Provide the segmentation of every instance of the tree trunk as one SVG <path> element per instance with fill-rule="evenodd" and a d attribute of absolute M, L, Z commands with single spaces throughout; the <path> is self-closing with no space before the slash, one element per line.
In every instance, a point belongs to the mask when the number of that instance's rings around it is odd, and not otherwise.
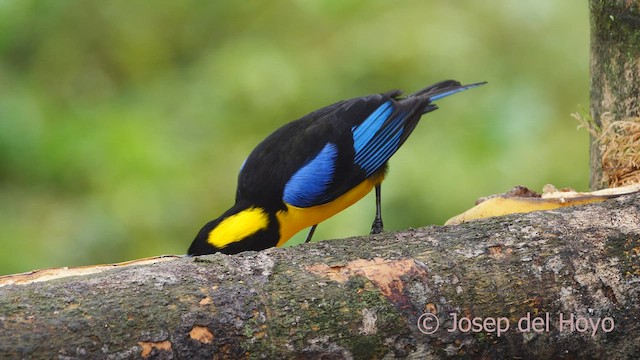
<path fill-rule="evenodd" d="M 117 359 L 140 358 L 322 358 L 326 359 L 373 358 L 442 358 L 457 357 L 492 359 L 598 358 L 625 359 L 640 357 L 640 197 L 637 193 L 596 204 L 525 214 L 518 214 L 451 226 L 435 226 L 402 232 L 308 244 L 288 249 L 273 249 L 230 256 L 220 254 L 148 264 L 110 268 L 94 274 L 59 278 L 27 284 L 11 284 L 0 287 L 0 358 L 94 358 Z"/>
<path fill-rule="evenodd" d="M 640 136 L 640 87 L 640 5 L 639 1 L 617 0 L 590 0 L 591 24 L 591 116 L 597 127 L 603 129 L 603 122 L 631 122 L 633 129 L 623 130 L 622 135 L 619 128 L 612 132 L 626 138 L 636 149 L 636 155 L 640 142 L 628 140 L 631 135 Z M 631 156 L 630 152 L 615 148 L 620 141 L 600 141 L 592 135 L 590 147 L 591 153 L 590 160 L 591 174 L 590 185 L 592 190 L 633 183 L 630 181 L 619 181 L 633 176 L 633 182 L 640 183 L 640 165 L 634 161 L 617 158 Z"/>

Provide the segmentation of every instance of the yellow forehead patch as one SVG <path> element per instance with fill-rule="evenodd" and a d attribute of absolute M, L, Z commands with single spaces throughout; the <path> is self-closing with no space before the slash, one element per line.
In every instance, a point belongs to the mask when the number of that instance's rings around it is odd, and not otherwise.
<path fill-rule="evenodd" d="M 218 248 L 223 248 L 231 243 L 240 241 L 252 235 L 261 230 L 265 230 L 269 222 L 267 213 L 263 209 L 252 207 L 230 216 L 221 221 L 209 234 L 208 242 L 212 245 Z"/>

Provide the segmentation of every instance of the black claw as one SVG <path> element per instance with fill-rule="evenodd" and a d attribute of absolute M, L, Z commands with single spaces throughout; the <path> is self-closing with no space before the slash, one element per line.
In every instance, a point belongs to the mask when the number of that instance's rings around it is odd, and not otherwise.
<path fill-rule="evenodd" d="M 383 232 L 383 224 L 382 219 L 379 219 L 377 218 L 373 221 L 370 234 L 378 234 Z"/>

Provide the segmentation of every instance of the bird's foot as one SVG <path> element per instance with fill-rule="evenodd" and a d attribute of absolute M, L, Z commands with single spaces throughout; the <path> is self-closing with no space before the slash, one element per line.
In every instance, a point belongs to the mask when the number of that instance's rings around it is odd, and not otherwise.
<path fill-rule="evenodd" d="M 378 218 L 377 218 L 373 221 L 370 234 L 378 234 L 383 232 L 383 224 L 382 219 Z"/>

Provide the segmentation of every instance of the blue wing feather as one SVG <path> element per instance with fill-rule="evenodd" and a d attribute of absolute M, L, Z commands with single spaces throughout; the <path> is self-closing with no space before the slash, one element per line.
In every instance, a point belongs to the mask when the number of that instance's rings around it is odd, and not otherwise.
<path fill-rule="evenodd" d="M 287 203 L 299 207 L 310 207 L 318 204 L 322 198 L 326 195 L 326 191 L 334 177 L 335 169 L 335 164 L 338 152 L 337 146 L 332 143 L 327 143 L 323 148 L 313 159 L 297 170 L 287 182 L 284 189 L 283 200 Z"/>
<path fill-rule="evenodd" d="M 379 107 L 360 124 L 352 128 L 352 132 L 355 152 L 354 162 L 364 170 L 367 177 L 374 173 L 393 155 L 400 145 L 400 140 L 403 130 L 405 115 L 401 113 L 394 112 L 394 107 L 392 101 L 388 101 Z"/>

